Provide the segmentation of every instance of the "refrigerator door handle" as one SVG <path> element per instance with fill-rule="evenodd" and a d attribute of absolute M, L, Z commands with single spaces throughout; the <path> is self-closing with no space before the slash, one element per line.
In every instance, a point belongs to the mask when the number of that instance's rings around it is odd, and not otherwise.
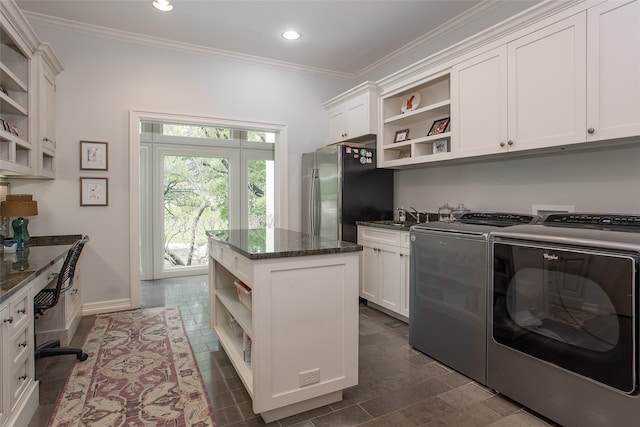
<path fill-rule="evenodd" d="M 319 236 L 320 226 L 319 222 L 320 220 L 320 212 L 319 179 L 319 169 L 313 168 L 311 176 L 310 207 L 309 211 L 310 217 L 310 224 L 311 234 L 315 236 Z"/>

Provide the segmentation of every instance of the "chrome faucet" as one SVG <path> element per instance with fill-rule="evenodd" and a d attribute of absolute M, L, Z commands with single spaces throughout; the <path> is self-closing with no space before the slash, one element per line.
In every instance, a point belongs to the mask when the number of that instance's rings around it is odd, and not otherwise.
<path fill-rule="evenodd" d="M 414 218 L 417 223 L 421 222 L 420 221 L 420 214 L 417 209 L 413 208 L 415 207 L 410 207 L 411 210 L 413 210 L 413 212 L 409 211 L 406 211 L 410 216 Z"/>

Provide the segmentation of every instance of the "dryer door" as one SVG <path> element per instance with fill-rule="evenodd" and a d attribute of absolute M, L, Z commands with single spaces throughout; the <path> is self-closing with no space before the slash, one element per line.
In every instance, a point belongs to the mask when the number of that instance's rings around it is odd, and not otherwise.
<path fill-rule="evenodd" d="M 612 387 L 625 393 L 636 391 L 636 339 L 634 331 L 637 316 L 634 302 L 638 276 L 636 254 L 594 251 L 568 247 L 546 246 L 534 243 L 503 241 L 493 243 L 493 307 L 491 331 L 493 339 L 498 343 Z"/>

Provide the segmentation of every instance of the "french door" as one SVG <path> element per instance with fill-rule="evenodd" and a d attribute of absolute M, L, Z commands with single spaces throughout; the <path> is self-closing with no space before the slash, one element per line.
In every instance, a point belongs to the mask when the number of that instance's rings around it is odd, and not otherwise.
<path fill-rule="evenodd" d="M 207 273 L 208 254 L 206 232 L 210 230 L 265 227 L 275 226 L 275 166 L 273 150 L 258 149 L 249 147 L 241 148 L 200 147 L 162 142 L 158 144 L 141 144 L 140 156 L 141 174 L 141 278 L 145 280 Z"/>

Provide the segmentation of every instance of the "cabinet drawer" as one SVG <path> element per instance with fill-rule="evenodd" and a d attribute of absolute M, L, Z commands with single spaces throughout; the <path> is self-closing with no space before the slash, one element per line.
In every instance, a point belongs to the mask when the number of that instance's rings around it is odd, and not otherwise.
<path fill-rule="evenodd" d="M 81 304 L 81 293 L 79 287 L 77 287 L 75 281 L 74 287 L 64 294 L 65 308 L 65 324 L 68 325 L 74 317 L 78 310 Z"/>
<path fill-rule="evenodd" d="M 32 307 L 31 288 L 27 286 L 27 288 L 15 295 L 9 302 L 9 311 L 8 315 L 13 320 L 10 322 L 9 333 L 12 336 L 30 321 L 32 320 Z"/>
<path fill-rule="evenodd" d="M 32 373 L 33 356 L 29 355 L 26 359 L 21 360 L 16 369 L 12 370 L 10 382 L 10 395 L 11 403 L 10 405 L 12 413 L 16 408 L 17 404 L 24 393 L 33 380 Z"/>
<path fill-rule="evenodd" d="M 33 351 L 32 348 L 33 333 L 27 322 L 12 338 L 10 346 L 11 348 L 11 366 L 16 367 L 19 363 L 20 360 L 24 360 L 26 353 Z"/>
<path fill-rule="evenodd" d="M 401 232 L 400 235 L 400 241 L 401 239 L 400 246 L 403 248 L 407 248 L 407 250 L 410 246 L 410 233 L 408 232 Z"/>
<path fill-rule="evenodd" d="M 233 251 L 233 249 L 227 245 L 214 240 L 210 238 L 209 249 L 210 249 L 209 253 L 211 257 L 230 271 L 234 275 L 250 286 L 253 282 L 252 267 L 251 261 Z"/>
<path fill-rule="evenodd" d="M 64 261 L 64 258 L 62 258 L 52 265 L 48 267 L 39 275 L 33 280 L 32 284 L 32 288 L 35 295 L 41 290 L 52 284 L 55 281 Z"/>
<path fill-rule="evenodd" d="M 229 246 L 219 242 L 210 239 L 210 245 L 209 252 L 210 256 L 214 258 L 218 262 L 229 269 L 231 269 L 233 262 L 233 252 Z"/>
<path fill-rule="evenodd" d="M 359 227 L 358 242 L 360 243 L 361 240 L 366 240 L 370 242 L 386 244 L 398 246 L 401 242 L 401 232 L 399 231 L 386 230 L 372 227 Z"/>

